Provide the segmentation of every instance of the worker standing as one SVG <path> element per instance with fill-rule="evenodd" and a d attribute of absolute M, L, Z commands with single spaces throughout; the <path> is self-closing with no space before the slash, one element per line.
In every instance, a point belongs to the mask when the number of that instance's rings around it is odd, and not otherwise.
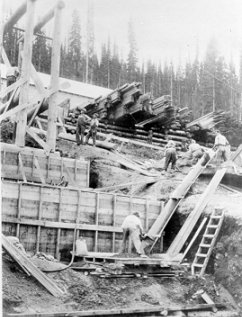
<path fill-rule="evenodd" d="M 93 140 L 93 144 L 94 148 L 96 145 L 96 141 L 97 129 L 99 124 L 99 120 L 97 118 L 97 114 L 94 114 L 92 119 L 91 120 L 90 124 L 90 128 L 88 132 L 86 137 L 86 141 L 85 144 L 89 144 L 88 143 L 90 136 L 91 136 Z"/>
<path fill-rule="evenodd" d="M 195 164 L 197 163 L 198 159 L 199 159 L 203 156 L 203 152 L 204 152 L 200 145 L 193 139 L 192 139 L 188 149 L 189 157 L 191 160 L 192 158 L 192 163 Z"/>
<path fill-rule="evenodd" d="M 133 212 L 133 213 L 125 218 L 121 227 L 123 229 L 123 233 L 122 248 L 121 252 L 124 253 L 126 252 L 126 245 L 130 238 L 138 254 L 143 257 L 147 257 L 146 256 L 142 247 L 141 241 L 141 237 L 143 234 L 143 229 L 142 224 L 140 218 L 140 214 L 137 212 Z"/>
<path fill-rule="evenodd" d="M 224 161 L 227 161 L 229 159 L 230 151 L 230 145 L 226 137 L 221 134 L 220 131 L 216 130 L 215 133 L 215 140 L 213 149 L 217 151 L 217 157 L 216 155 L 217 160 L 220 160 L 221 157 Z"/>
<path fill-rule="evenodd" d="M 177 158 L 176 151 L 176 143 L 173 141 L 171 140 L 170 139 L 165 147 L 165 161 L 164 170 L 167 171 L 169 165 L 171 162 L 171 169 L 173 169 L 173 171 L 176 167 L 176 162 Z"/>
<path fill-rule="evenodd" d="M 83 112 L 85 112 L 83 108 L 80 112 L 80 114 L 77 121 L 76 132 L 76 137 L 77 145 L 84 144 L 84 139 L 85 129 L 86 129 L 89 122 L 90 122 L 90 118 Z M 80 138 L 81 135 L 81 140 Z"/>

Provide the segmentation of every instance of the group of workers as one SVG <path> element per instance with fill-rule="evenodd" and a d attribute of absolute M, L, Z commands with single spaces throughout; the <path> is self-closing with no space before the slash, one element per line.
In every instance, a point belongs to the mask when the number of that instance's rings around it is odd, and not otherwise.
<path fill-rule="evenodd" d="M 140 214 L 137 212 L 133 213 L 125 218 L 122 225 L 123 235 L 123 239 L 122 244 L 121 253 L 127 252 L 127 244 L 130 240 L 134 246 L 137 254 L 142 257 L 146 257 L 143 248 L 142 244 L 142 240 L 147 236 L 144 232 L 140 218 Z M 225 161 L 229 160 L 230 148 L 229 142 L 226 137 L 221 134 L 217 129 L 215 132 L 215 139 L 213 148 L 216 152 L 216 159 Z M 169 140 L 166 146 L 165 151 L 165 160 L 164 169 L 167 171 L 169 164 L 171 164 L 171 169 L 175 170 L 176 166 L 177 157 L 176 148 L 176 144 L 173 140 Z M 204 149 L 194 140 L 190 140 L 190 143 L 188 147 L 188 158 L 191 159 L 194 165 L 204 154 Z"/>
<path fill-rule="evenodd" d="M 99 123 L 99 121 L 96 114 L 93 115 L 92 118 L 91 118 L 85 114 L 85 110 L 83 109 L 82 109 L 79 116 L 77 121 L 76 132 L 76 139 L 77 145 L 84 144 L 88 144 L 89 138 L 92 137 L 93 142 L 93 146 L 96 146 L 96 140 L 97 130 Z M 85 136 L 85 132 L 87 128 L 88 130 L 86 137 L 86 139 Z M 84 137 L 85 139 L 85 141 L 84 142 Z M 88 128 L 89 126 L 89 130 Z"/>
<path fill-rule="evenodd" d="M 217 161 L 222 159 L 224 162 L 228 160 L 230 155 L 230 145 L 226 137 L 219 132 L 221 131 L 216 130 L 215 133 L 215 139 L 213 149 L 217 152 L 216 157 Z M 176 148 L 176 144 L 173 140 L 169 140 L 165 147 L 165 158 L 164 169 L 166 172 L 170 163 L 171 165 L 171 170 L 175 170 L 176 168 L 177 154 Z M 192 164 L 196 164 L 198 160 L 202 157 L 204 153 L 204 149 L 193 139 L 191 139 L 189 143 L 187 151 L 188 153 L 188 157 L 192 162 Z"/>

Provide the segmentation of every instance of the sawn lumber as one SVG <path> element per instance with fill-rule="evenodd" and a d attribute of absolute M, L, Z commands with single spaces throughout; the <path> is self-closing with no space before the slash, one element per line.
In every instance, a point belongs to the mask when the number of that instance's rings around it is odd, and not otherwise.
<path fill-rule="evenodd" d="M 14 260 L 22 266 L 36 279 L 50 292 L 53 296 L 58 297 L 64 294 L 64 292 L 46 275 L 41 271 L 28 259 L 26 255 L 12 244 L 7 237 L 3 233 L 2 235 L 2 245 L 4 248 Z"/>

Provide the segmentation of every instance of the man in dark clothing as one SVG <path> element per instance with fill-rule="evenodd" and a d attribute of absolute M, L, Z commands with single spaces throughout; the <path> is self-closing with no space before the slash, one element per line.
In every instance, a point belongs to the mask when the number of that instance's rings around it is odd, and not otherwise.
<path fill-rule="evenodd" d="M 177 161 L 176 152 L 176 145 L 174 141 L 170 140 L 165 147 L 165 164 L 164 168 L 166 172 L 170 163 L 171 163 L 171 169 L 175 169 L 176 165 L 176 159 Z"/>
<path fill-rule="evenodd" d="M 98 118 L 97 120 L 97 116 L 98 115 L 94 114 L 92 119 L 90 123 L 90 128 L 87 134 L 86 139 L 86 143 L 87 145 L 90 137 L 91 136 L 93 140 L 93 145 L 95 148 L 96 144 L 96 140 L 97 130 L 99 123 Z"/>
<path fill-rule="evenodd" d="M 87 127 L 88 123 L 90 120 L 90 119 L 86 114 L 85 116 L 84 110 L 81 110 L 80 114 L 77 121 L 76 132 L 76 139 L 77 145 L 84 144 L 84 138 L 85 130 Z M 80 138 L 81 135 L 81 140 Z"/>

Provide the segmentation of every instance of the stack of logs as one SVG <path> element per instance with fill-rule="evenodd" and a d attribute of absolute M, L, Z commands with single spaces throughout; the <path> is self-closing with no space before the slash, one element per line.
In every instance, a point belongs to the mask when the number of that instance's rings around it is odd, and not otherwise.
<path fill-rule="evenodd" d="M 153 100 L 152 99 L 151 93 L 142 94 L 141 87 L 141 83 L 134 82 L 130 84 L 126 84 L 104 97 L 100 97 L 89 103 L 88 104 L 76 107 L 69 115 L 65 122 L 75 123 L 75 118 L 77 118 L 80 113 L 81 109 L 85 108 L 87 115 L 91 116 L 95 113 L 98 113 L 99 120 L 120 126 L 132 128 L 137 127 L 144 127 L 147 131 L 154 127 L 163 132 L 169 128 L 176 129 L 184 128 L 190 113 L 187 108 L 180 109 L 171 104 L 171 97 L 168 95 L 162 96 Z"/>

